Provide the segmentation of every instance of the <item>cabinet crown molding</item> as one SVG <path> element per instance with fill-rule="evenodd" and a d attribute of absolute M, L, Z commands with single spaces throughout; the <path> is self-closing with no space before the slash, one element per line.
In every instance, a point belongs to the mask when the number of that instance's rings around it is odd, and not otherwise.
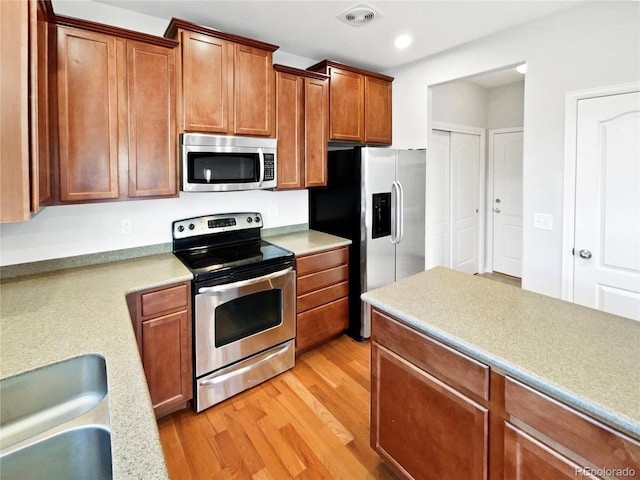
<path fill-rule="evenodd" d="M 279 72 L 288 73 L 294 75 L 321 80 L 330 79 L 329 75 L 323 73 L 306 70 L 299 69 L 297 68 L 279 64 L 274 64 L 273 66 L 274 70 Z"/>
<path fill-rule="evenodd" d="M 311 71 L 327 73 L 328 74 L 331 68 L 337 68 L 345 70 L 364 75 L 370 77 L 376 78 L 390 82 L 394 81 L 394 77 L 389 76 L 344 64 L 330 60 L 324 60 L 320 62 L 307 68 L 307 70 Z"/>
<path fill-rule="evenodd" d="M 260 49 L 271 52 L 273 52 L 279 48 L 279 46 L 260 41 L 239 35 L 231 34 L 220 31 L 204 26 L 198 25 L 184 20 L 173 18 L 165 31 L 164 36 L 168 38 L 177 38 L 178 30 L 181 29 L 203 34 L 224 40 Z"/>

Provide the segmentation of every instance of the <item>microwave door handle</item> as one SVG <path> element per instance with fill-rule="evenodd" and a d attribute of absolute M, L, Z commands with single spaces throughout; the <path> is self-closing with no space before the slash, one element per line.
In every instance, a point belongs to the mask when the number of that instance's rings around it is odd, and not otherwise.
<path fill-rule="evenodd" d="M 263 183 L 264 179 L 264 170 L 265 166 L 264 157 L 264 153 L 262 148 L 258 148 L 259 164 L 259 175 L 258 184 L 260 187 Z"/>
<path fill-rule="evenodd" d="M 246 280 L 212 287 L 202 287 L 198 289 L 198 294 L 216 294 L 230 290 L 244 287 L 271 280 L 281 276 L 283 276 L 293 271 L 293 267 L 288 267 L 288 268 L 256 278 Z"/>

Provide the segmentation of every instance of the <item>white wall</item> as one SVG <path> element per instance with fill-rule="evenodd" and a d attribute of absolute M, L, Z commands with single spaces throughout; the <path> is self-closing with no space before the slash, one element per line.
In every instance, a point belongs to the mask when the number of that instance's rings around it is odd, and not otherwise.
<path fill-rule="evenodd" d="M 527 62 L 528 66 L 524 96 L 524 174 L 523 288 L 557 297 L 561 297 L 561 263 L 563 195 L 564 129 L 565 92 L 633 81 L 640 79 L 640 2 L 586 2 L 579 6 L 517 28 L 512 29 L 387 73 L 395 77 L 393 112 L 394 146 L 401 148 L 426 145 L 427 121 L 427 86 Z M 553 231 L 533 230 L 532 218 L 534 211 L 553 215 Z"/>
<path fill-rule="evenodd" d="M 524 116 L 524 82 L 521 81 L 497 87 L 487 89 L 487 100 L 485 122 L 485 127 L 487 130 L 503 128 L 518 127 L 523 126 Z"/>
<path fill-rule="evenodd" d="M 285 192 L 253 191 L 248 192 L 194 193 L 181 193 L 179 198 L 46 207 L 28 222 L 0 225 L 0 266 L 8 265 L 171 242 L 171 221 L 206 214 L 245 211 L 261 212 L 264 219 L 264 228 L 269 228 L 308 223 L 308 194 L 306 190 Z M 168 25 L 168 20 L 140 14 L 104 4 L 84 0 L 80 1 L 54 1 L 53 6 L 56 13 L 90 20 L 161 36 Z M 276 51 L 274 55 L 274 62 L 302 68 L 315 64 L 316 60 Z M 124 218 L 132 221 L 132 234 L 121 234 L 121 223 Z"/>
<path fill-rule="evenodd" d="M 432 87 L 432 117 L 434 122 L 441 122 L 474 127 L 485 128 L 486 119 L 487 97 L 487 89 L 468 81 L 461 80 Z"/>

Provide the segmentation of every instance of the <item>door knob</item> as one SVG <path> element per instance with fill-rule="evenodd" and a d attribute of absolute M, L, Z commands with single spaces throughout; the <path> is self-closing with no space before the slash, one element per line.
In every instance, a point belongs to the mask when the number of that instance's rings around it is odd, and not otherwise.
<path fill-rule="evenodd" d="M 584 249 L 579 251 L 579 256 L 584 259 L 589 259 L 593 256 L 592 255 L 591 251 Z"/>
<path fill-rule="evenodd" d="M 501 211 L 501 209 L 499 208 L 495 208 L 494 211 L 496 213 L 500 213 Z"/>

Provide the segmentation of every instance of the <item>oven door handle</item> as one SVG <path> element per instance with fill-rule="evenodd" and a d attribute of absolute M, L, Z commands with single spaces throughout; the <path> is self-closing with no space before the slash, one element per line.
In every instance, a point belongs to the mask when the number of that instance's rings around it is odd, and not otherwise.
<path fill-rule="evenodd" d="M 198 294 L 215 294 L 238 288 L 244 287 L 271 280 L 278 277 L 285 275 L 293 271 L 293 267 L 289 267 L 286 269 L 255 278 L 212 287 L 202 287 L 198 289 Z"/>
<path fill-rule="evenodd" d="M 235 370 L 233 370 L 215 377 L 198 382 L 202 386 L 214 386 L 233 377 L 247 372 L 259 366 L 260 365 L 268 362 L 275 357 L 281 354 L 292 346 L 288 343 L 276 351 L 268 354 L 254 363 L 245 366 Z"/>

